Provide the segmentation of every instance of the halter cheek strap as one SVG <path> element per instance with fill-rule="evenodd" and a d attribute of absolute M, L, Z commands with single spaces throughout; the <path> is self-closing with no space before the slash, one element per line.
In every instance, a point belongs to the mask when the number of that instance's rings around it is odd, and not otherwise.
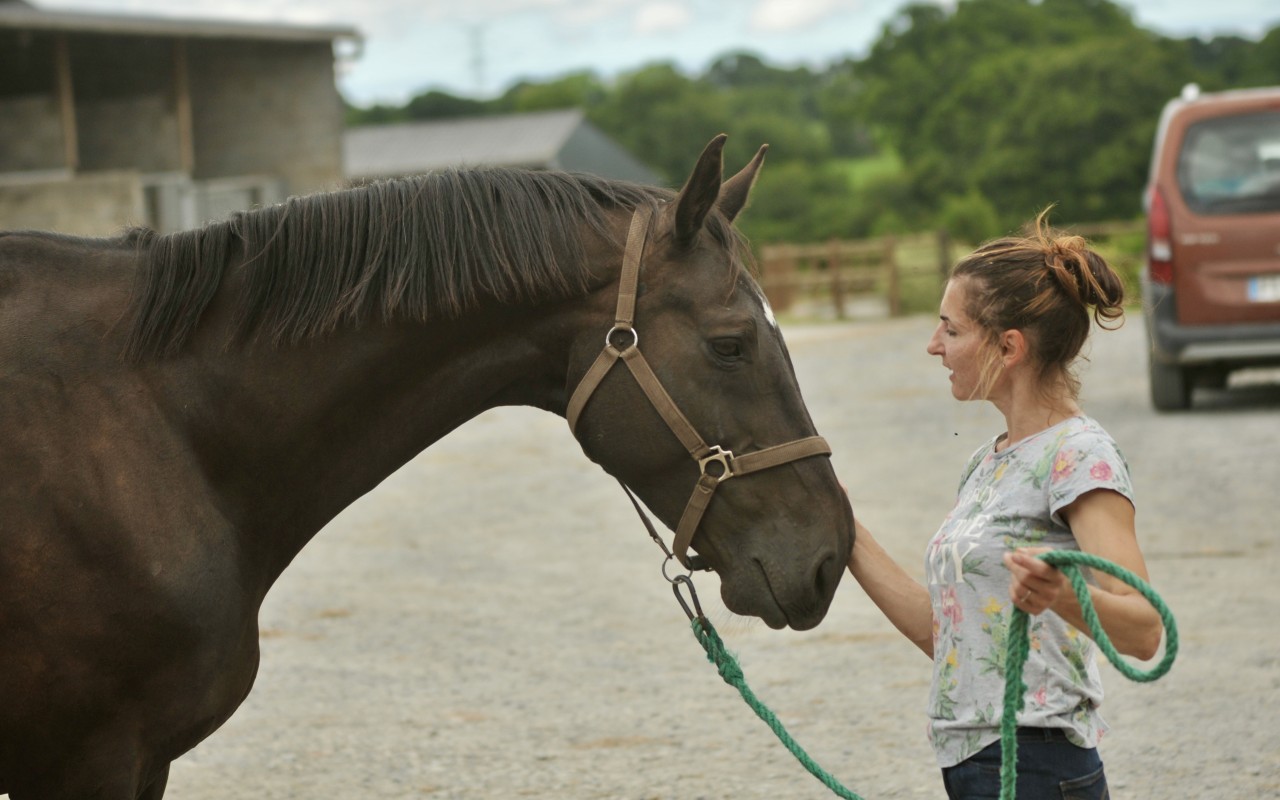
<path fill-rule="evenodd" d="M 569 426 L 575 433 L 579 418 L 596 389 L 615 364 L 622 360 L 654 407 L 700 469 L 701 474 L 679 522 L 672 548 L 668 553 L 688 569 L 711 569 L 699 558 L 687 553 L 717 486 L 731 478 L 760 471 L 808 457 L 831 454 L 830 447 L 821 436 L 811 436 L 737 456 L 733 452 L 718 446 L 707 445 L 668 394 L 640 351 L 639 335 L 634 326 L 634 320 L 639 272 L 652 215 L 652 208 L 640 207 L 633 213 L 624 254 L 614 326 L 606 335 L 603 350 L 588 369 L 571 396 L 566 411 Z M 623 485 L 653 538 L 666 549 L 629 488 Z"/>

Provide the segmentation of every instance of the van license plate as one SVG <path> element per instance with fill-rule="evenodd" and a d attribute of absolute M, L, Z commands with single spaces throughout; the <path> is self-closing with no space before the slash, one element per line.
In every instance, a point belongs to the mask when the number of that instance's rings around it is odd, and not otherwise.
<path fill-rule="evenodd" d="M 1250 302 L 1280 302 L 1280 274 L 1275 275 L 1257 276 L 1250 279 L 1248 283 L 1248 298 Z"/>

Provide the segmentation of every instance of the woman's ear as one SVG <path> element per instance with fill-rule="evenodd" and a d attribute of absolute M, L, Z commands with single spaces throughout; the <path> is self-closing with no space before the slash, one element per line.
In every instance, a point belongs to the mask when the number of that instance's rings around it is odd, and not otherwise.
<path fill-rule="evenodd" d="M 1025 335 L 1018 329 L 1009 329 L 1000 334 L 999 341 L 1001 363 L 1007 369 L 1025 360 L 1028 353 L 1028 345 Z"/>

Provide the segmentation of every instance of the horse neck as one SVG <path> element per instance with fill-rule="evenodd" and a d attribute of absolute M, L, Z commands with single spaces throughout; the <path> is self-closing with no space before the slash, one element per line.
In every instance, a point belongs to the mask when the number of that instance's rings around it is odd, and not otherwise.
<path fill-rule="evenodd" d="M 345 332 L 297 347 L 255 348 L 194 359 L 174 386 L 198 387 L 194 398 L 187 387 L 177 391 L 189 414 L 186 423 L 198 459 L 244 539 L 244 550 L 262 572 L 264 591 L 315 533 L 337 514 L 439 438 L 485 410 L 500 405 L 531 405 L 557 411 L 563 408 L 569 346 L 563 309 L 481 310 L 457 320 L 426 325 L 395 325 Z"/>

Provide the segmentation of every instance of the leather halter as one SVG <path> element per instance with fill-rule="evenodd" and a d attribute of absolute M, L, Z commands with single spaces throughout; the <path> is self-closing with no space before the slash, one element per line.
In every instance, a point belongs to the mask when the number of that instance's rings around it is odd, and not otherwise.
<path fill-rule="evenodd" d="M 687 569 L 710 569 L 699 557 L 689 557 L 688 550 L 716 488 L 725 481 L 808 457 L 832 454 L 829 445 L 821 436 L 812 436 L 740 455 L 716 445 L 710 446 L 705 443 L 665 390 L 639 349 L 639 335 L 634 326 L 639 271 L 653 211 L 648 206 L 635 209 L 630 225 L 619 284 L 617 308 L 613 327 L 606 335 L 604 349 L 591 365 L 570 397 L 566 415 L 571 431 L 575 432 L 579 418 L 594 392 L 613 366 L 620 360 L 625 364 L 651 403 L 699 467 L 701 474 L 677 526 L 671 554 Z M 653 537 L 666 549 L 632 495 L 632 500 Z"/>

